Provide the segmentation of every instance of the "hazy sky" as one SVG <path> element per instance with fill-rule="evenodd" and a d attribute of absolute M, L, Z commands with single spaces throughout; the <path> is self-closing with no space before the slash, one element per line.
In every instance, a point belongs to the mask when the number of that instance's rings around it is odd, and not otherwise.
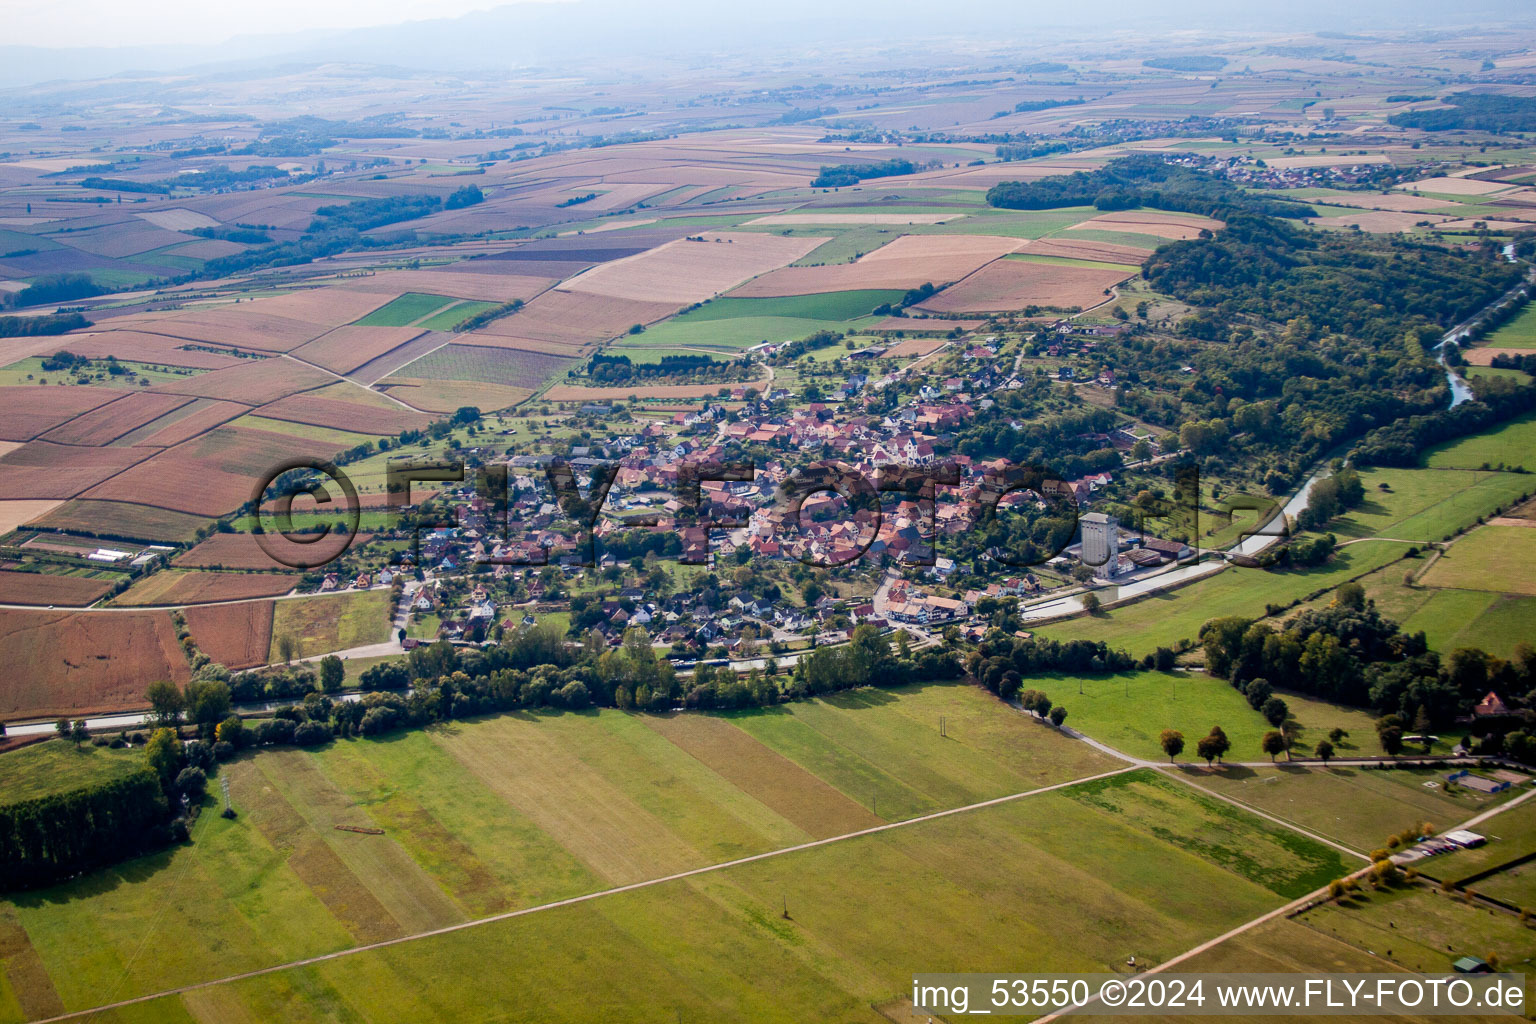
<path fill-rule="evenodd" d="M 449 18 L 511 4 L 562 4 L 562 0 L 139 0 L 0 0 L 0 46 L 85 47 L 172 44 L 213 45 L 238 36 L 294 35 L 323 30 L 395 25 L 413 20 Z M 1348 28 L 1393 31 L 1445 24 L 1479 24 L 1482 17 L 1520 18 L 1531 10 L 1532 0 L 1312 0 L 1072 0 L 945 0 L 947 30 L 962 33 L 980 26 L 1027 36 L 1031 25 L 1074 27 L 1091 34 L 1137 22 L 1168 31 L 1232 28 L 1243 30 Z M 665 43 L 680 30 L 754 34 L 770 23 L 812 24 L 838 18 L 859 25 L 868 17 L 869 31 L 902 30 L 931 13 L 929 0 L 777 0 L 759 8 L 735 0 L 574 0 L 568 12 L 572 24 L 560 30 L 579 42 L 590 20 L 613 29 L 615 21 Z"/>
<path fill-rule="evenodd" d="M 6 44 L 44 46 L 105 46 L 216 43 L 237 35 L 283 33 L 310 30 L 394 24 L 409 20 L 448 17 L 504 5 L 519 0 L 143 0 L 137 3 L 105 0 L 0 0 L 0 20 Z"/>

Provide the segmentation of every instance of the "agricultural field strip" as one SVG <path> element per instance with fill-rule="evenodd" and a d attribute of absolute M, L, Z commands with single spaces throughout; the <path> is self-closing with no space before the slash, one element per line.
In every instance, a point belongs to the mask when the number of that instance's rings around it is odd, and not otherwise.
<path fill-rule="evenodd" d="M 717 863 L 533 906 L 339 950 L 328 953 L 151 993 L 37 1020 L 31 1024 L 47 1024 L 84 1017 L 169 997 L 344 958 L 354 955 L 474 928 L 724 870 L 734 867 L 906 827 L 955 815 L 987 808 L 1144 769 L 1141 764 L 1130 764 L 1118 769 L 901 820 Z"/>
<path fill-rule="evenodd" d="M 1202 943 L 1162 963 L 1149 968 L 1142 974 L 1153 974 L 1167 971 L 1186 961 L 1263 924 L 1298 911 L 1328 891 L 1322 888 L 1237 926 L 1225 933 Z M 1521 804 L 1536 795 L 1535 788 L 1508 802 L 1483 812 L 1454 827 L 1458 829 L 1467 829 Z M 1052 1013 L 1036 1018 L 1034 1024 L 1045 1024 L 1062 1016 L 1064 1011 Z M 1359 877 L 1370 871 L 1372 866 L 1366 865 L 1350 877 Z M 1296 826 L 1287 826 L 1295 830 Z"/>
<path fill-rule="evenodd" d="M 432 415 L 423 410 L 418 409 L 383 391 L 377 391 L 371 386 L 288 353 L 283 353 L 282 357 L 287 358 L 333 377 L 338 381 L 351 384 L 385 398 L 408 411 Z"/>
<path fill-rule="evenodd" d="M 262 598 L 243 597 L 185 604 L 173 604 L 134 606 L 123 605 L 119 606 L 95 605 L 78 608 L 61 606 L 60 609 L 94 614 L 136 612 L 159 610 L 177 610 L 247 603 L 254 600 L 284 601 L 299 600 L 321 596 L 311 593 L 289 593 Z M 0 603 L 0 610 L 39 611 L 38 606 L 34 605 Z M 367 591 L 348 590 L 340 593 L 347 594 L 387 591 L 389 587 L 376 584 Z M 230 575 L 242 575 L 252 570 L 235 570 Z M 16 720 L 8 720 L 8 724 L 26 724 Z M 120 711 L 113 714 L 132 714 L 134 711 Z M 302 660 L 317 660 L 322 654 Z M 345 654 L 345 649 L 330 653 Z M 221 572 L 224 570 L 206 570 L 212 572 Z"/>

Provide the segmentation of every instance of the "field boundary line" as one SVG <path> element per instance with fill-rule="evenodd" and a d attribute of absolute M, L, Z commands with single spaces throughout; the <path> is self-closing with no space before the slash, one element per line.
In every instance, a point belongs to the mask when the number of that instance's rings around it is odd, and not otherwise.
<path fill-rule="evenodd" d="M 282 353 L 280 358 L 286 358 L 332 377 L 337 381 L 348 383 L 385 398 L 408 411 L 430 415 L 423 410 L 418 409 L 383 391 L 376 391 L 371 387 L 351 378 L 314 363 L 310 362 L 290 353 Z M 317 391 L 331 385 L 322 385 L 296 394 L 308 394 L 313 391 Z"/>
<path fill-rule="evenodd" d="M 276 973 L 341 959 L 354 955 L 466 930 L 707 874 L 747 864 L 1000 805 L 1141 769 L 1142 765 L 1128 765 L 1117 769 L 914 817 L 679 872 L 485 917 L 239 973 L 221 978 L 198 982 L 36 1020 L 29 1024 L 52 1024 Z"/>
<path fill-rule="evenodd" d="M 1224 802 L 1347 854 L 1369 862 L 1370 858 L 1365 854 L 1310 830 L 1301 825 L 1265 811 L 1234 798 L 1201 785 L 1182 771 L 1177 771 L 1173 765 L 1166 766 L 1158 765 L 1159 770 L 1193 788 L 1211 797 Z"/>
<path fill-rule="evenodd" d="M 1153 974 L 1163 972 L 1226 941 L 1280 916 L 1290 914 L 1305 908 L 1320 896 L 1326 895 L 1329 889 L 1325 886 L 1263 914 L 1216 937 L 1199 944 L 1169 960 L 1138 973 Z M 1514 799 L 1481 813 L 1455 827 L 1465 829 L 1517 806 L 1536 795 L 1536 789 L 1531 789 Z M 1046 1024 L 1063 1015 L 1061 1010 L 1037 1018 L 1032 1024 Z M 1371 870 L 1371 866 L 1366 866 L 1345 877 L 1360 878 Z"/>

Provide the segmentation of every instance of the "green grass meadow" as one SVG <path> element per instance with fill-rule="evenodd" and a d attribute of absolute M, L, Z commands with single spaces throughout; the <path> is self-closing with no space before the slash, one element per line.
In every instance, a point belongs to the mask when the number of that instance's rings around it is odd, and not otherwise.
<path fill-rule="evenodd" d="M 251 1019 L 399 1021 L 429 1018 L 588 1021 L 620 1012 L 634 1020 L 883 1021 L 919 970 L 988 970 L 1023 957 L 1037 970 L 1109 970 L 1131 953 L 1156 963 L 1337 876 L 1349 866 L 1337 852 L 1151 772 L 1144 771 L 451 933 L 157 1000 L 118 1017 L 127 1020 L 223 1020 L 243 1014 Z M 554 893 L 602 887 L 594 872 L 516 813 L 436 737 L 405 750 L 379 754 L 389 743 L 247 762 L 236 822 L 205 816 L 196 843 L 66 901 L 58 892 L 0 906 L 0 928 L 21 938 L 45 974 L 12 972 L 0 1008 L 11 1019 L 229 974 L 279 958 L 345 947 L 410 925 L 463 918 L 472 908 L 527 905 Z M 327 826 L 337 816 L 380 823 L 384 838 L 337 832 Z M 649 741 L 622 733 L 616 748 L 594 733 L 594 746 L 623 756 Z M 684 772 L 671 758 L 641 775 Z M 673 803 L 690 811 L 685 784 Z M 580 765 L 596 755 L 568 749 Z M 613 805 L 584 808 L 601 819 Z"/>
<path fill-rule="evenodd" d="M 401 327 L 410 325 L 427 316 L 459 301 L 451 296 L 421 293 L 405 293 L 355 322 L 357 326 Z"/>
<path fill-rule="evenodd" d="M 1521 313 L 1488 336 L 1484 343 L 1491 347 L 1536 349 L 1536 306 L 1528 305 Z"/>
<path fill-rule="evenodd" d="M 1183 733 L 1186 746 L 1178 761 L 1197 763 L 1196 742 L 1219 724 L 1233 745 L 1224 760 L 1235 762 L 1265 761 L 1269 757 L 1259 748 L 1262 735 L 1273 728 L 1229 682 L 1200 673 L 1147 671 L 1097 677 L 1038 676 L 1025 683 L 1028 687 L 1042 690 L 1069 712 L 1066 724 L 1122 752 L 1155 761 L 1167 761 L 1159 743 L 1162 730 L 1173 729 Z M 1279 691 L 1299 729 L 1293 750 L 1300 756 L 1310 756 L 1312 749 L 1334 728 L 1342 728 L 1351 735 L 1336 747 L 1338 757 L 1385 756 L 1376 739 L 1372 718 L 1367 712 L 1317 700 L 1301 694 Z M 1439 752 L 1448 752 L 1454 739 L 1436 745 Z"/>
<path fill-rule="evenodd" d="M 0 900 L 0 1021 L 30 1019 L 429 930 L 856 831 L 886 822 L 1115 770 L 1119 763 L 960 684 L 849 693 L 761 714 L 644 716 L 617 712 L 510 714 L 318 748 L 247 753 L 226 764 L 236 819 L 203 813 L 190 843 L 59 886 Z M 1105 970 L 1130 953 L 1161 960 L 1343 873 L 1339 853 L 1149 771 L 1139 771 L 457 932 L 161 1000 L 106 1016 L 110 1020 L 336 1019 L 388 1021 L 434 1017 L 585 1021 L 639 1003 L 638 1019 L 868 1020 L 907 989 L 912 970 L 982 970 L 1023 954 L 1036 969 Z M 336 824 L 382 828 L 382 836 L 337 830 Z"/>
<path fill-rule="evenodd" d="M 1449 442 L 1429 450 L 1425 457 L 1425 464 L 1433 468 L 1452 468 L 1477 469 L 1485 465 L 1492 467 L 1522 467 L 1536 471 L 1536 413 L 1531 413 L 1511 420 L 1494 430 Z"/>

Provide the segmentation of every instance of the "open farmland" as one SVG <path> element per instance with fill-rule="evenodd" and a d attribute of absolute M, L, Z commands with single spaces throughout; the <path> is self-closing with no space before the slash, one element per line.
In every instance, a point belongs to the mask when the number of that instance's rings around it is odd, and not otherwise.
<path fill-rule="evenodd" d="M 71 498 L 141 462 L 152 453 L 152 449 L 118 448 L 90 448 L 34 441 L 0 456 L 0 493 L 15 499 Z"/>
<path fill-rule="evenodd" d="M 1536 306 L 1527 306 L 1519 315 L 1487 336 L 1482 343 L 1490 347 L 1523 350 L 1536 349 Z"/>
<path fill-rule="evenodd" d="M 327 390 L 324 396 L 319 393 L 292 395 L 256 410 L 256 415 L 267 419 L 282 420 L 363 434 L 380 435 L 395 435 L 411 429 L 420 429 L 428 424 L 428 418 L 362 389 L 348 386 L 345 390 Z"/>
<path fill-rule="evenodd" d="M 89 446 L 105 445 L 188 404 L 194 400 L 182 396 L 133 393 L 113 402 L 80 415 L 43 435 L 42 440 L 62 444 Z"/>
<path fill-rule="evenodd" d="M 377 327 L 400 328 L 409 326 L 454 303 L 455 299 L 444 295 L 407 292 L 355 322 L 356 327 Z"/>
<path fill-rule="evenodd" d="M 1090 219 L 1071 225 L 1069 230 L 1089 230 L 1148 235 L 1171 240 L 1196 238 L 1201 230 L 1217 231 L 1224 225 L 1219 221 L 1200 216 L 1150 211 L 1127 211 L 1101 214 Z"/>
<path fill-rule="evenodd" d="M 483 412 L 494 412 L 516 405 L 531 396 L 533 389 L 485 382 L 428 379 L 403 376 L 392 376 L 379 382 L 378 386 L 385 394 L 425 413 L 450 414 L 466 406 L 478 408 Z"/>
<path fill-rule="evenodd" d="M 499 1006 L 509 993 L 488 978 L 532 978 L 539 993 L 535 1013 L 540 1020 L 588 1020 L 591 1004 L 617 1005 L 662 970 L 670 980 L 667 1001 L 685 1015 L 796 1022 L 832 1010 L 840 1020 L 882 1021 L 871 1006 L 891 1002 L 910 986 L 910 973 L 893 965 L 938 959 L 954 969 L 986 970 L 990 950 L 1026 943 L 1054 970 L 1107 970 L 1125 946 L 1154 963 L 1280 903 L 1282 897 L 1234 869 L 1230 844 L 1241 841 L 1261 863 L 1296 879 L 1341 869 L 1337 856 L 1308 841 L 1292 847 L 1258 818 L 1139 777 L 1134 787 L 1081 800 L 1057 793 L 823 847 L 449 935 L 189 995 L 181 1007 L 200 1020 L 234 1005 L 272 1007 L 295 987 L 331 994 L 349 992 L 371 1018 L 415 1004 L 405 962 L 450 986 L 464 1006 Z M 340 856 L 298 846 L 275 822 L 304 827 L 293 814 L 274 820 L 272 789 L 290 806 L 312 790 L 300 766 L 254 766 L 278 785 L 262 793 L 251 781 L 236 789 L 268 834 L 222 837 L 233 829 L 208 815 L 208 844 L 225 864 L 259 856 L 292 861 L 281 877 L 316 951 L 395 931 L 403 897 L 429 893 L 430 877 L 392 853 L 343 848 Z M 70 976 L 55 941 L 33 939 L 64 1007 L 89 1005 L 85 986 Z M 225 923 L 252 936 L 223 968 L 231 971 L 266 962 L 283 937 L 244 918 Z M 192 963 L 153 969 L 134 963 L 127 991 L 153 990 L 207 971 Z M 900 899 L 926 922 L 922 929 L 870 924 L 867 907 L 887 895 Z M 438 845 L 435 875 L 452 879 L 459 894 L 481 879 L 461 874 L 468 850 Z M 1154 837 L 1167 820 L 1195 818 L 1206 830 L 1179 848 Z M 961 909 L 978 889 L 1009 911 L 979 922 L 962 919 Z M 419 898 L 416 920 L 453 920 L 458 908 Z M 1066 831 L 1104 836 L 1091 850 L 1068 853 L 1058 839 Z M 835 972 L 809 968 L 800 953 L 807 945 L 830 950 Z M 363 900 L 368 875 L 381 877 L 393 867 L 392 884 L 380 891 L 389 904 Z M 336 894 L 330 908 L 312 907 L 300 878 Z M 1062 896 L 1042 903 L 1034 887 L 1046 873 L 1061 880 Z M 771 996 L 739 973 L 744 957 L 772 982 Z M 728 953 L 699 955 L 724 930 L 736 936 Z M 1029 826 L 1041 819 L 1063 825 L 1044 834 Z M 511 950 L 542 949 L 534 965 Z M 593 950 L 603 950 L 601 970 L 592 970 Z M 175 997 L 152 1008 L 166 1013 Z M 762 923 L 741 931 L 741 920 Z"/>
<path fill-rule="evenodd" d="M 296 574 L 241 572 L 215 572 L 164 570 L 148 577 L 112 600 L 111 604 L 119 606 L 168 606 L 197 604 L 274 596 L 286 593 L 299 582 Z"/>
<path fill-rule="evenodd" d="M 416 379 L 477 382 L 535 389 L 545 381 L 573 365 L 572 360 L 556 356 L 508 348 L 496 348 L 479 345 L 453 343 L 438 349 L 409 364 L 400 372 Z"/>
<path fill-rule="evenodd" d="M 100 598 L 117 582 L 113 576 L 74 576 L 0 570 L 0 604 L 24 604 L 42 606 L 87 606 Z"/>
<path fill-rule="evenodd" d="M 1022 242 L 1015 238 L 981 235 L 903 235 L 852 262 L 811 267 L 788 267 L 765 275 L 732 292 L 734 298 L 774 297 L 874 289 L 910 289 L 929 283 L 940 285 L 958 281 L 996 259 L 1018 249 Z"/>
<path fill-rule="evenodd" d="M 194 514 L 215 516 L 229 512 L 250 500 L 258 483 L 279 460 L 300 456 L 324 458 L 334 454 L 333 446 L 290 436 L 237 427 L 220 427 L 174 448 L 166 449 L 96 487 L 85 496 L 97 500 L 137 502 Z"/>
<path fill-rule="evenodd" d="M 1029 242 L 1017 251 L 1023 254 L 1032 254 L 1082 260 L 1127 264 L 1139 264 L 1152 254 L 1152 248 L 1076 239 L 1068 236 L 1037 239 Z"/>
<path fill-rule="evenodd" d="M 264 360 L 244 360 L 241 365 L 213 371 L 180 382 L 160 384 L 151 390 L 156 392 L 239 402 L 255 405 L 268 403 L 289 395 L 319 387 L 333 382 L 334 378 L 325 372 L 295 360 L 275 358 Z"/>
<path fill-rule="evenodd" d="M 4 536 L 17 528 L 42 516 L 61 505 L 63 501 L 55 499 L 0 499 L 0 536 Z"/>
<path fill-rule="evenodd" d="M 744 232 L 724 234 L 706 232 L 696 241 L 685 239 L 667 243 L 641 254 L 599 265 L 561 285 L 566 290 L 645 302 L 667 302 L 682 305 L 707 299 L 751 278 L 797 260 L 826 240 Z"/>
<path fill-rule="evenodd" d="M 180 543 L 190 542 L 198 529 L 211 523 L 209 518 L 133 502 L 76 499 L 65 503 L 50 503 L 56 507 L 28 521 L 41 527 L 70 532 L 97 533 L 104 537 L 123 537 L 135 540 Z"/>
<path fill-rule="evenodd" d="M 1536 414 L 1528 414 L 1509 421 L 1490 431 L 1446 443 L 1431 449 L 1425 455 L 1424 464 L 1434 468 L 1457 468 L 1475 470 L 1485 467 L 1496 467 L 1536 469 Z"/>
<path fill-rule="evenodd" d="M 1536 529 L 1517 526 L 1487 525 L 1471 533 L 1448 548 L 1419 581 L 1429 587 L 1517 594 L 1536 597 Z"/>
<path fill-rule="evenodd" d="M 637 358 L 636 353 L 674 348 L 707 350 L 727 358 L 739 354 L 751 346 L 766 342 L 775 343 L 802 339 L 822 331 L 844 333 L 871 327 L 874 318 L 862 317 L 852 320 L 814 319 L 786 316 L 743 316 L 724 319 L 698 319 L 685 315 L 657 324 L 640 334 L 623 336 L 610 347 L 611 352 Z M 776 300 L 741 300 L 747 302 Z"/>
<path fill-rule="evenodd" d="M 521 348 L 554 354 L 577 355 L 601 342 L 626 332 L 634 324 L 649 324 L 676 313 L 681 303 L 606 296 L 594 293 L 555 289 L 542 294 L 516 313 L 492 322 L 474 333 L 462 335 L 460 339 L 469 344 Z"/>
<path fill-rule="evenodd" d="M 120 360 L 147 364 L 205 370 L 216 369 L 238 364 L 241 358 L 228 351 L 216 352 L 203 347 L 195 347 L 186 340 L 146 331 L 123 329 L 114 329 L 82 334 L 71 334 L 60 339 L 56 347 L 87 358 L 104 359 L 110 356 Z"/>
<path fill-rule="evenodd" d="M 168 612 L 85 612 L 8 610 L 0 619 L 0 641 L 13 672 L 12 683 L 0 691 L 0 716 L 7 718 L 68 716 L 140 707 L 147 683 L 161 678 L 184 684 L 190 675 L 187 660 L 177 640 Z"/>
<path fill-rule="evenodd" d="M 421 336 L 423 329 L 404 327 L 381 327 L 341 326 L 296 349 L 293 353 L 294 357 L 341 374 L 349 373 L 361 366 L 392 351 Z"/>
<path fill-rule="evenodd" d="M 791 757 L 762 746 L 727 716 L 646 717 L 609 711 L 572 715 L 503 716 L 406 734 L 390 742 L 342 741 L 312 753 L 279 750 L 244 757 L 228 766 L 238 819 L 200 818 L 195 849 L 204 871 L 176 870 L 193 847 L 155 855 L 96 896 L 4 909 L 9 921 L 25 935 L 60 1010 L 99 1002 L 92 978 L 103 970 L 123 979 L 119 994 L 137 994 L 454 923 L 789 846 L 911 813 L 898 807 L 875 817 L 846 769 L 880 749 L 888 782 L 928 806 L 956 806 L 1103 772 L 1102 755 L 1002 708 L 974 688 L 947 686 L 864 693 L 800 706 L 811 725 Z M 1339 854 L 1145 771 L 783 855 L 402 947 L 400 953 L 450 971 L 465 938 L 489 950 L 537 945 L 564 965 L 578 934 L 588 957 L 594 928 L 631 949 L 598 975 L 581 974 L 584 991 L 615 969 L 684 972 L 688 1007 L 707 990 L 743 1007 L 767 1010 L 749 985 L 719 986 L 735 962 L 672 954 L 656 935 L 713 935 L 731 919 L 772 920 L 788 905 L 789 924 L 737 933 L 793 994 L 789 1014 L 888 1001 L 908 983 L 894 972 L 922 948 L 958 969 L 984 966 L 977 957 L 1037 935 L 1064 969 L 1105 968 L 1121 951 L 1102 948 L 1111 932 L 1154 963 L 1342 872 Z M 210 893 L 260 874 L 268 900 L 239 902 L 222 925 L 244 937 L 220 954 L 193 942 L 181 958 L 130 958 L 127 952 L 149 936 L 191 930 L 224 903 Z M 892 888 L 930 924 L 924 929 L 870 927 L 867 906 Z M 560 967 L 541 986 L 541 1019 L 586 1019 Z M 840 950 L 836 977 L 806 971 L 792 951 L 808 939 Z M 234 997 L 266 1006 L 267 994 L 219 987 L 183 997 L 194 1018 Z M 978 887 L 1007 913 L 984 927 L 959 910 Z M 1064 879 L 1060 898 L 1043 903 L 1028 896 L 1041 873 Z M 379 975 L 369 1005 L 401 1007 L 405 993 Z M 358 971 L 385 952 L 354 955 L 321 970 Z M 69 939 L 83 928 L 98 936 L 89 964 Z M 337 832 L 335 823 L 383 828 L 379 837 Z M 1103 838 L 1084 851 L 1071 838 L 1090 832 Z M 951 724 L 947 739 L 934 726 L 941 712 Z M 74 895 L 80 882 L 50 892 Z"/>
<path fill-rule="evenodd" d="M 277 560 L 267 553 L 266 546 L 281 554 L 287 549 L 301 549 L 303 545 L 288 541 L 276 534 L 268 534 L 259 542 L 254 535 L 246 533 L 215 533 L 194 547 L 176 557 L 173 564 L 178 567 L 190 568 L 275 571 L 289 568 L 288 563 Z M 352 547 L 360 547 L 372 540 L 371 534 L 359 533 L 353 540 Z"/>
<path fill-rule="evenodd" d="M 118 443 L 125 443 L 143 447 L 170 447 L 184 442 L 247 413 L 250 408 L 239 403 L 195 398 L 192 402 L 169 413 L 120 438 Z"/>
<path fill-rule="evenodd" d="M 280 638 L 289 637 L 295 642 L 296 657 L 305 658 L 340 650 L 384 642 L 388 637 L 392 608 L 390 592 L 386 588 L 291 599 L 277 602 L 272 628 L 273 660 L 277 660 L 276 647 Z"/>
<path fill-rule="evenodd" d="M 187 627 L 200 650 L 216 662 L 232 670 L 246 669 L 266 664 L 271 644 L 271 633 L 275 604 L 270 599 L 229 604 L 193 606 L 184 611 Z"/>
<path fill-rule="evenodd" d="M 261 352 L 286 352 L 325 333 L 326 327 L 320 324 L 257 311 L 260 299 L 248 307 L 230 306 L 217 309 L 180 314 L 157 322 L 154 329 L 180 339 Z"/>
<path fill-rule="evenodd" d="M 81 386 L 24 386 L 0 387 L 0 441 L 29 441 L 91 410 L 121 398 L 122 393 L 113 389 Z"/>
<path fill-rule="evenodd" d="M 362 287 L 345 289 L 323 288 L 304 288 L 288 289 L 277 295 L 264 296 L 239 304 L 237 311 L 244 315 L 254 314 L 281 317 L 326 327 L 337 327 L 360 318 L 391 301 L 397 293 L 391 290 L 389 282 L 375 285 L 379 278 L 365 280 Z"/>
<path fill-rule="evenodd" d="M 1092 307 L 1106 300 L 1106 291 L 1131 275 L 1125 270 L 1096 268 L 1085 265 L 1049 264 L 1010 259 L 999 259 L 953 286 L 923 301 L 919 308 L 935 313 L 974 313 L 987 311 L 1014 310 L 1029 306 L 1065 309 Z"/>
<path fill-rule="evenodd" d="M 1536 598 L 1472 591 L 1428 590 L 1428 599 L 1402 624 L 1409 633 L 1424 631 L 1430 648 L 1447 654 L 1464 647 L 1478 648 L 1499 657 L 1514 658 L 1521 644 L 1529 644 L 1531 637 L 1536 636 Z"/>
<path fill-rule="evenodd" d="M 359 282 L 343 281 L 337 286 L 340 290 L 388 288 L 395 294 L 413 292 L 461 299 L 502 303 L 517 299 L 530 300 L 555 282 L 551 278 L 527 273 L 475 273 L 457 269 L 395 270 L 378 273 Z"/>

